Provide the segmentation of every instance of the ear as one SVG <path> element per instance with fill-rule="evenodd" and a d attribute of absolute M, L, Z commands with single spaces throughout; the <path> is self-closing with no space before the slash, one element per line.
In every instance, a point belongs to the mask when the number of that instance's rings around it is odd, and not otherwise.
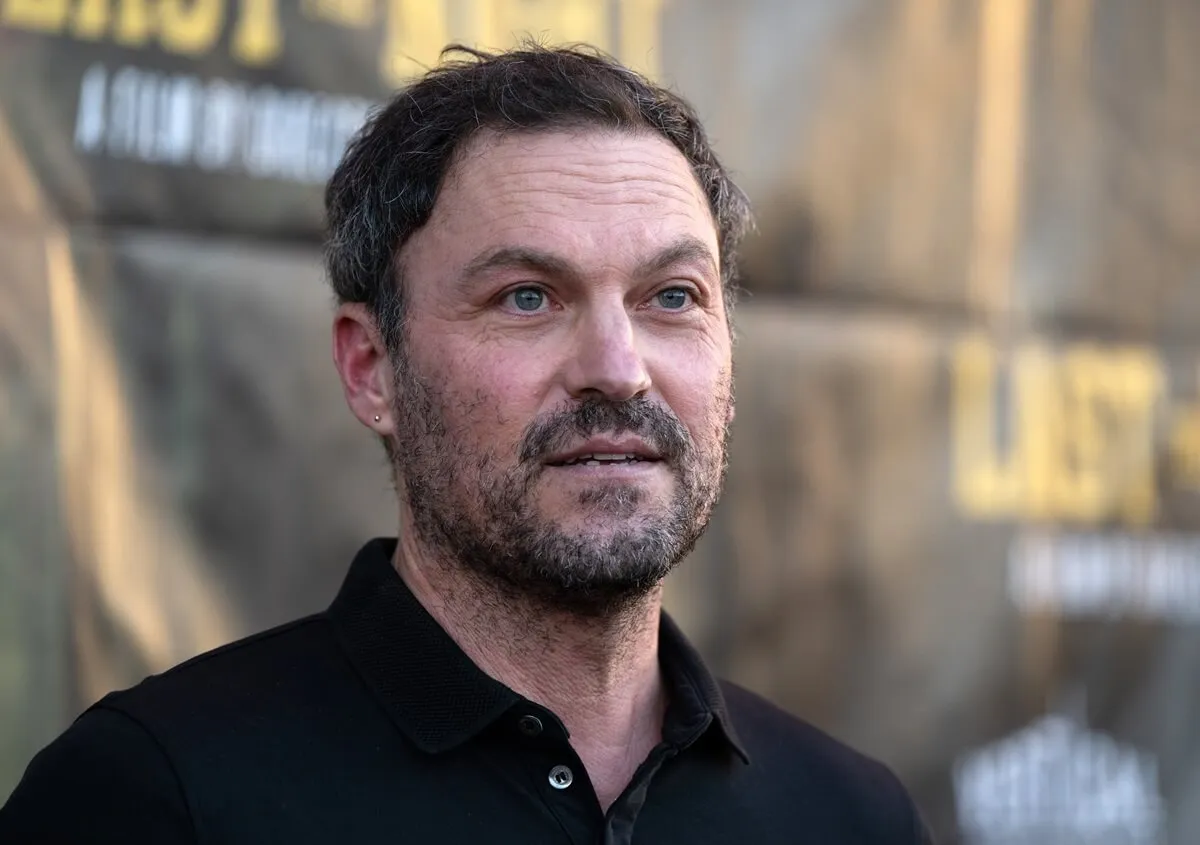
<path fill-rule="evenodd" d="M 333 319 L 332 333 L 333 359 L 342 383 L 348 405 L 358 420 L 381 437 L 394 433 L 394 422 L 392 417 L 393 375 L 390 360 L 374 320 L 363 303 L 347 303 L 338 307 Z"/>

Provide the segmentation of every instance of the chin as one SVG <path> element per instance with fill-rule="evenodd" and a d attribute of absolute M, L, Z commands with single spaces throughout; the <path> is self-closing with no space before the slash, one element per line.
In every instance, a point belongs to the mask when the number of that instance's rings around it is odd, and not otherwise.
<path fill-rule="evenodd" d="M 608 536 L 618 533 L 635 532 L 649 525 L 656 518 L 666 518 L 666 510 L 655 508 L 639 503 L 620 502 L 599 504 L 591 503 L 568 509 L 559 507 L 549 517 L 549 521 L 572 533 L 593 534 Z"/>
<path fill-rule="evenodd" d="M 598 517 L 587 518 L 579 517 L 558 519 L 552 522 L 560 536 L 571 540 L 587 542 L 594 545 L 606 545 L 619 537 L 639 537 L 645 530 L 646 524 L 645 520 L 613 517 Z"/>

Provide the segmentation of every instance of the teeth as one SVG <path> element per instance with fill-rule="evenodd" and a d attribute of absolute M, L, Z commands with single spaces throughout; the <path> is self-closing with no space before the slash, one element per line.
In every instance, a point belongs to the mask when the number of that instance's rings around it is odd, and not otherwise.
<path fill-rule="evenodd" d="M 637 462 L 640 460 L 632 453 L 603 453 L 584 455 L 564 462 L 565 465 L 572 465 L 581 464 L 587 466 L 598 466 L 602 463 L 611 462 Z"/>

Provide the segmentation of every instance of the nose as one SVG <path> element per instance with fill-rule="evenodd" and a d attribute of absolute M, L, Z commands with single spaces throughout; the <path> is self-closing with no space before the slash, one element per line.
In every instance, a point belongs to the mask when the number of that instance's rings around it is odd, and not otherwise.
<path fill-rule="evenodd" d="M 577 327 L 573 353 L 566 369 L 565 386 L 572 397 L 581 398 L 589 393 L 599 393 L 613 401 L 625 401 L 647 392 L 652 384 L 638 345 L 633 323 L 622 302 L 581 316 Z"/>

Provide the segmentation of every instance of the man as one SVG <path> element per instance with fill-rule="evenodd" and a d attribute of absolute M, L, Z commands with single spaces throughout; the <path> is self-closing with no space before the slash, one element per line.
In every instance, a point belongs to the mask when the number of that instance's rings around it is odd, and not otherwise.
<path fill-rule="evenodd" d="M 0 817 L 3 842 L 324 843 L 915 843 L 926 840 L 915 806 L 892 774 L 741 688 L 716 681 L 660 608 L 662 580 L 702 533 L 720 491 L 733 408 L 731 310 L 736 249 L 749 213 L 687 104 L 606 58 L 582 51 L 531 48 L 444 64 L 401 93 L 363 129 L 329 184 L 328 269 L 340 303 L 333 322 L 333 355 L 350 409 L 383 441 L 392 462 L 399 501 L 399 541 L 374 540 L 361 550 L 329 611 L 218 650 L 101 701 L 36 758 Z"/>

